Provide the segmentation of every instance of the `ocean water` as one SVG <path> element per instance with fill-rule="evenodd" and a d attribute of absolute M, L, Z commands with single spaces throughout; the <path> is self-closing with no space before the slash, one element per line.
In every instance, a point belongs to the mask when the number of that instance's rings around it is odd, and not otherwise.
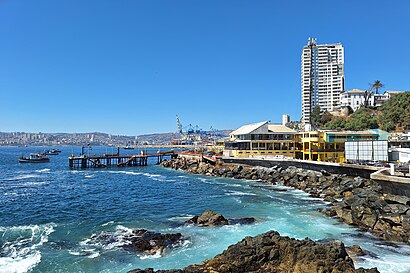
<path fill-rule="evenodd" d="M 284 235 L 302 239 L 306 237 L 319 241 L 341 239 L 347 246 L 357 244 L 371 253 L 355 263 L 357 267 L 377 267 L 382 272 L 410 272 L 410 246 L 387 243 L 321 214 L 317 210 L 326 205 L 323 201 L 310 197 L 301 191 L 254 181 L 227 179 L 188 174 L 163 168 L 153 163 L 146 167 L 74 170 L 68 168 L 68 156 L 72 153 L 79 153 L 79 148 L 63 147 L 60 155 L 51 157 L 50 163 L 32 164 L 19 164 L 16 156 L 24 152 L 42 151 L 46 148 L 26 147 L 1 147 L 0 155 L 0 272 L 126 272 L 131 269 L 152 267 L 156 269 L 181 268 L 193 263 L 199 263 L 214 256 L 246 236 L 253 236 L 273 229 Z M 121 239 L 132 230 L 140 228 L 166 233 L 181 232 L 185 237 L 184 243 L 175 248 L 167 251 L 162 255 L 149 256 L 125 251 L 120 247 L 125 242 Z M 183 221 L 210 208 L 229 218 L 256 217 L 262 221 L 251 225 L 240 225 L 205 228 L 182 225 Z M 98 241 L 95 236 L 107 233 L 112 234 L 112 240 L 108 242 Z M 111 148 L 96 147 L 91 153 L 112 153 Z"/>

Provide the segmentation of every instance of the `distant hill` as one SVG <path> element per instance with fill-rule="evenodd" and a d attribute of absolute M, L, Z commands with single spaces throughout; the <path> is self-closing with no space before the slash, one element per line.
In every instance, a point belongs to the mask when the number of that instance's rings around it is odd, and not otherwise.
<path fill-rule="evenodd" d="M 182 137 L 175 132 L 165 133 L 146 134 L 137 136 L 132 136 L 116 135 L 98 132 L 82 133 L 38 133 L 16 132 L 0 132 L 0 146 L 8 146 L 31 145 L 35 146 L 48 145 L 72 145 L 76 146 L 87 145 L 104 145 L 117 146 L 149 144 L 157 145 L 170 144 L 172 139 L 178 138 Z M 219 132 L 226 136 L 232 131 L 228 130 L 223 130 Z"/>
<path fill-rule="evenodd" d="M 170 144 L 171 140 L 180 138 L 181 136 L 180 134 L 175 132 L 170 132 L 172 133 L 161 133 L 149 134 L 141 135 L 137 136 L 137 140 L 139 144 L 145 144 L 143 143 L 154 144 Z M 232 130 L 221 130 L 218 132 L 222 134 L 221 138 L 225 136 L 228 136 L 229 134 Z"/>

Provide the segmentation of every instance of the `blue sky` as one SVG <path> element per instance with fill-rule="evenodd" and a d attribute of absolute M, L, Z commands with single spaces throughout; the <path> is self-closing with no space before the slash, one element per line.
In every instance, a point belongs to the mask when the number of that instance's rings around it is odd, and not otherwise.
<path fill-rule="evenodd" d="M 268 120 L 279 122 L 283 113 L 290 114 L 292 120 L 300 120 L 300 54 L 309 37 L 315 37 L 320 44 L 342 42 L 345 48 L 345 69 L 346 89 L 367 88 L 369 83 L 378 80 L 385 84 L 387 90 L 410 90 L 410 15 L 410 1 L 358 1 L 354 0 L 338 1 L 204 1 L 182 0 L 170 1 L 40 0 L 36 1 L 0 0 L 0 131 L 55 132 L 90 132 L 97 131 L 115 134 L 137 135 L 147 133 L 176 131 L 175 115 L 179 114 L 182 125 L 196 124 L 203 128 L 234 129 L 246 123 Z"/>

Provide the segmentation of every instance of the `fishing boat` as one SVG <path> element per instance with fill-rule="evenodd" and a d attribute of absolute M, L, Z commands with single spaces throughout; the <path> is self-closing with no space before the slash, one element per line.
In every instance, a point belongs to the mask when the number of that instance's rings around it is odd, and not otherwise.
<path fill-rule="evenodd" d="M 30 153 L 29 157 L 25 157 L 23 156 L 19 157 L 19 162 L 22 163 L 40 163 L 49 162 L 50 159 L 46 157 L 45 158 L 43 154 L 35 153 Z"/>

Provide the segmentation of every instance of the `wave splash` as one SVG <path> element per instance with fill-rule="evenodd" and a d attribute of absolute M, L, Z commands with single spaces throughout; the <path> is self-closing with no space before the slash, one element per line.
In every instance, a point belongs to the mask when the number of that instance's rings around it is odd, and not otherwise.
<path fill-rule="evenodd" d="M 48 237 L 54 230 L 55 224 L 51 223 L 50 224 L 40 225 L 19 226 L 7 227 L 0 227 L 0 272 L 5 273 L 22 273 L 27 272 L 35 267 L 41 260 L 41 253 L 40 248 L 44 243 L 48 242 Z"/>

